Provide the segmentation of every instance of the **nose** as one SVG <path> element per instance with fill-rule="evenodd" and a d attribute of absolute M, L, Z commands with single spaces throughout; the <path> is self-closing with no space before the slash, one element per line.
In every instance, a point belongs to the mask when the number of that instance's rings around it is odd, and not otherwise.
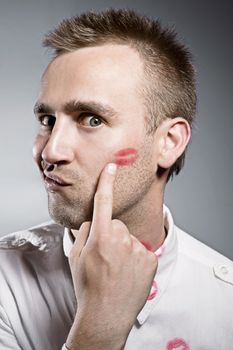
<path fill-rule="evenodd" d="M 75 131 L 76 129 L 74 124 L 70 121 L 63 118 L 57 118 L 55 123 L 52 129 L 49 137 L 47 141 L 41 154 L 42 160 L 48 163 L 53 164 L 62 164 L 71 163 L 74 158 L 74 153 L 76 138 Z"/>

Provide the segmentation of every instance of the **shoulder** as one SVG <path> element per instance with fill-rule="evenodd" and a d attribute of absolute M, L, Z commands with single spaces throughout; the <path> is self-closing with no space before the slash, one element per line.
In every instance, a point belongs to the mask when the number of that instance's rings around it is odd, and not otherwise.
<path fill-rule="evenodd" d="M 185 257 L 185 259 L 191 262 L 196 266 L 198 270 L 205 270 L 209 271 L 209 276 L 215 279 L 218 279 L 233 287 L 233 261 L 216 251 L 179 228 L 175 227 L 178 239 L 178 250 L 181 255 Z"/>
<path fill-rule="evenodd" d="M 51 221 L 49 221 L 30 228 L 5 235 L 0 238 L 0 254 L 7 251 L 9 253 L 10 250 L 19 251 L 25 251 L 36 250 L 45 251 L 56 245 L 61 241 L 64 231 L 64 227 L 61 226 Z"/>
<path fill-rule="evenodd" d="M 32 286 L 35 282 L 41 278 L 44 280 L 51 277 L 51 273 L 55 270 L 58 272 L 63 269 L 64 262 L 63 245 L 63 237 L 64 227 L 58 225 L 53 222 L 47 222 L 33 227 L 6 235 L 0 238 L 0 295 L 2 300 L 8 294 L 10 289 L 14 296 L 17 294 L 17 289 L 24 290 L 28 285 Z"/>
<path fill-rule="evenodd" d="M 30 228 L 5 235 L 0 238 L 0 272 L 6 271 L 14 268 L 17 264 L 20 265 L 24 264 L 25 260 L 33 260 L 39 263 L 39 261 L 43 261 L 49 257 L 53 258 L 58 248 L 61 252 L 63 248 L 63 239 L 64 227 L 61 226 L 51 221 L 49 221 Z"/>

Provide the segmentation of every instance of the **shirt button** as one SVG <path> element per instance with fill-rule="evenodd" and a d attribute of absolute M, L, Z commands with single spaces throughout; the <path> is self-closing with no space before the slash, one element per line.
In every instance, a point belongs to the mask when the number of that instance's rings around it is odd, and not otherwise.
<path fill-rule="evenodd" d="M 220 267 L 221 272 L 225 275 L 229 273 L 229 268 L 227 266 L 223 265 Z"/>
<path fill-rule="evenodd" d="M 222 264 L 221 265 L 217 265 L 213 266 L 213 270 L 215 277 L 216 277 L 223 281 L 231 284 L 232 286 L 233 284 L 233 267 L 232 265 Z"/>

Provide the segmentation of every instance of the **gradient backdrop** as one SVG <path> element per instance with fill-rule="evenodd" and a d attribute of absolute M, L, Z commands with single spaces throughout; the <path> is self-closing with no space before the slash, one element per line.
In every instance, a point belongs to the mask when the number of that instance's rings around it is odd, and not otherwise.
<path fill-rule="evenodd" d="M 233 207 L 232 165 L 233 139 L 232 135 L 233 87 L 232 67 L 233 57 L 232 41 L 233 1 L 191 1 L 183 0 L 119 1 L 31 0 L 0 0 L 0 92 L 1 106 L 0 149 L 0 191 L 1 195 L 0 214 L 0 235 L 27 227 L 48 219 L 46 195 L 32 160 L 31 149 L 35 132 L 35 122 L 32 111 L 38 90 L 40 76 L 49 60 L 49 55 L 41 46 L 41 41 L 44 34 L 51 29 L 62 19 L 88 9 L 103 9 L 107 7 L 127 7 L 135 9 L 145 14 L 160 18 L 163 24 L 175 27 L 181 38 L 191 49 L 194 55 L 197 72 L 198 94 L 198 115 L 184 170 L 168 187 L 166 195 L 166 202 L 172 211 L 177 225 L 222 253 L 233 259 L 233 236 L 232 229 Z"/>

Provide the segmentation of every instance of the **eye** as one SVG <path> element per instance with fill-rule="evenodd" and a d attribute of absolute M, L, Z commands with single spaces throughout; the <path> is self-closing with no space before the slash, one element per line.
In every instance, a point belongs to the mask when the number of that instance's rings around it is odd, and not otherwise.
<path fill-rule="evenodd" d="M 86 127 L 89 127 L 94 128 L 100 126 L 103 122 L 101 118 L 97 116 L 91 115 L 85 115 L 81 117 L 81 119 L 80 124 Z"/>
<path fill-rule="evenodd" d="M 52 128 L 54 126 L 56 119 L 54 116 L 46 115 L 42 115 L 38 117 L 40 124 L 45 127 Z"/>

